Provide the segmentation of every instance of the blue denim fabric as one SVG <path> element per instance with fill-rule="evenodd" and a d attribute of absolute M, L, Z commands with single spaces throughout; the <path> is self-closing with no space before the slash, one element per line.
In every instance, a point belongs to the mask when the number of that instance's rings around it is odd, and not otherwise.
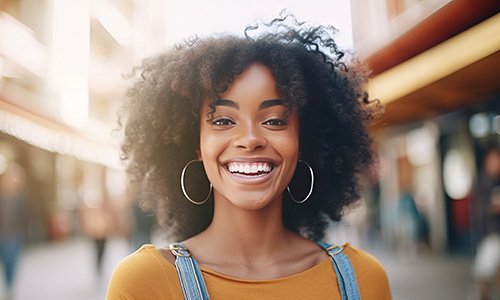
<path fill-rule="evenodd" d="M 185 300 L 210 300 L 207 289 L 197 262 L 191 255 L 188 249 L 181 244 L 177 243 L 170 246 L 170 250 L 176 257 L 175 263 Z M 354 271 L 349 259 L 343 252 L 343 248 L 338 246 L 334 246 L 321 242 L 317 242 L 331 257 L 333 267 L 337 276 L 337 280 L 342 300 L 361 300 Z"/>
<path fill-rule="evenodd" d="M 188 249 L 181 244 L 170 244 L 170 250 L 176 257 L 175 264 L 178 274 L 185 300 L 210 300 L 209 295 L 198 264 L 195 259 L 193 259 Z"/>
<path fill-rule="evenodd" d="M 317 243 L 330 255 L 332 262 L 333 266 L 337 276 L 337 280 L 342 300 L 360 300 L 361 298 L 359 293 L 357 281 L 355 276 L 355 272 L 349 259 L 343 252 L 343 248 L 338 246 L 334 246 L 321 242 Z"/>

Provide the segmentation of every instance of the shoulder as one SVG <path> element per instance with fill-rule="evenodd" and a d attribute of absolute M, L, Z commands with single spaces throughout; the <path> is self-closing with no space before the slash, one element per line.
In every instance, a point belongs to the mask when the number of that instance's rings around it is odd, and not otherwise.
<path fill-rule="evenodd" d="M 355 271 L 362 298 L 365 299 L 391 299 L 391 296 L 388 278 L 385 270 L 381 263 L 373 256 L 367 252 L 356 247 L 346 244 L 345 246 L 345 253 L 349 258 Z"/>
<path fill-rule="evenodd" d="M 379 261 L 373 256 L 367 252 L 359 248 L 353 246 L 349 244 L 344 244 L 345 254 L 349 257 L 354 267 L 357 269 L 356 272 L 365 272 L 376 273 L 370 275 L 384 275 L 385 271 L 383 267 Z"/>
<path fill-rule="evenodd" d="M 177 295 L 177 292 L 181 292 L 178 281 L 175 267 L 166 260 L 153 245 L 144 245 L 140 249 L 123 259 L 117 266 L 113 272 L 109 285 L 107 295 L 107 300 L 130 299 L 172 299 L 172 295 Z"/>

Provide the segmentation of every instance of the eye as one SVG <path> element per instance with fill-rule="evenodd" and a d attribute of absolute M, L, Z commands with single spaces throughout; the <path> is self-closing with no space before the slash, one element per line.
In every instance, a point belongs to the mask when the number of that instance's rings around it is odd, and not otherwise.
<path fill-rule="evenodd" d="M 218 117 L 220 118 L 215 118 L 212 120 L 210 120 L 210 123 L 215 126 L 230 126 L 235 124 L 235 122 L 228 118 L 222 117 Z"/>
<path fill-rule="evenodd" d="M 264 125 L 273 126 L 283 126 L 287 125 L 287 122 L 285 120 L 276 118 L 277 119 L 272 119 L 268 120 L 263 123 Z"/>

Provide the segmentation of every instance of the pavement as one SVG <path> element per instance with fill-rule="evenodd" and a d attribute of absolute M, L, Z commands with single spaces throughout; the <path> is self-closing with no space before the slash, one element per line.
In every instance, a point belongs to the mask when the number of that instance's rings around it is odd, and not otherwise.
<path fill-rule="evenodd" d="M 429 300 L 476 300 L 475 293 L 475 288 L 471 274 L 472 266 L 472 258 L 468 256 L 463 256 L 459 255 L 449 256 L 426 254 L 406 256 L 384 249 L 377 248 L 375 249 L 368 249 L 381 263 L 384 267 L 387 273 L 393 297 L 396 300 L 420 300 L 424 299 Z"/>
<path fill-rule="evenodd" d="M 129 244 L 123 239 L 110 239 L 106 247 L 102 272 L 99 276 L 96 269 L 93 241 L 82 238 L 73 238 L 58 242 L 53 242 L 32 247 L 25 249 L 19 265 L 12 300 L 43 300 L 47 299 L 54 300 L 101 300 L 105 298 L 107 284 L 115 265 L 129 253 Z M 1 295 L 6 294 L 2 279 L 0 283 L 0 299 L 4 300 Z"/>
<path fill-rule="evenodd" d="M 24 253 L 20 262 L 13 300 L 31 300 L 38 299 L 65 300 L 91 300 L 104 299 L 108 282 L 113 269 L 120 260 L 130 252 L 129 244 L 123 239 L 110 239 L 105 252 L 103 271 L 99 277 L 96 273 L 94 263 L 94 251 L 92 241 L 82 238 L 74 238 L 59 242 L 53 242 L 28 248 Z M 375 247 L 368 249 L 383 264 L 387 271 L 394 299 L 411 300 L 418 299 L 435 300 L 472 300 L 473 288 L 470 272 L 471 268 L 471 258 L 459 256 L 438 256 L 428 255 L 409 258 L 402 258 L 380 247 Z M 3 280 L 0 280 L 0 300 L 4 292 Z"/>

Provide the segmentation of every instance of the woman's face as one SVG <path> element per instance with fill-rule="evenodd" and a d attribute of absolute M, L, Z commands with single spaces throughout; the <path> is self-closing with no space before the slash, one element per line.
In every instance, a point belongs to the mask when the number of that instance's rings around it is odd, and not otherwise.
<path fill-rule="evenodd" d="M 227 90 L 215 102 L 215 113 L 210 117 L 209 99 L 205 100 L 202 106 L 200 125 L 200 157 L 203 161 L 206 173 L 214 188 L 214 194 L 216 201 L 228 201 L 234 205 L 246 209 L 258 209 L 264 207 L 274 200 L 281 199 L 281 195 L 293 176 L 298 158 L 298 117 L 296 112 L 287 111 L 285 100 L 281 98 L 277 90 L 275 81 L 269 68 L 261 64 L 251 64 L 241 75 L 236 77 Z"/>

